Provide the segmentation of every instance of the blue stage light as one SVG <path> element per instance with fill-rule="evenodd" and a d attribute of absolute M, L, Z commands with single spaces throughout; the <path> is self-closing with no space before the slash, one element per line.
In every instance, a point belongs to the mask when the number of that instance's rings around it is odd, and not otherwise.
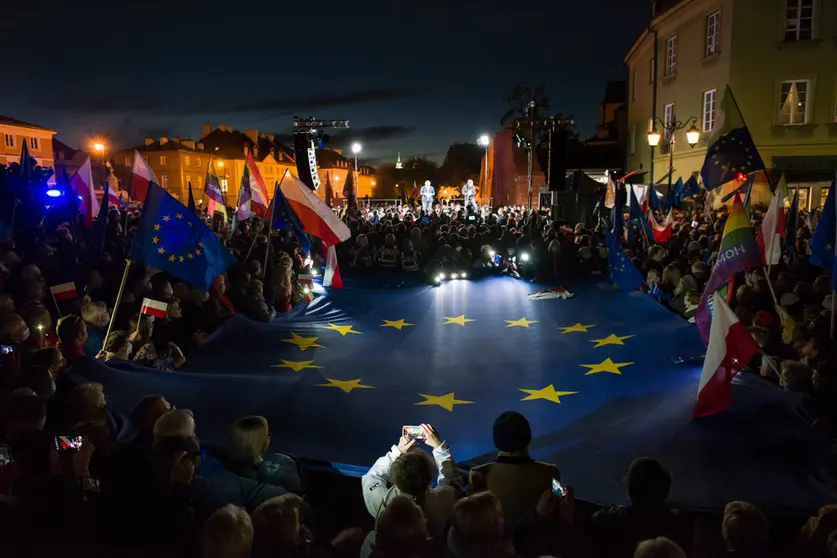
<path fill-rule="evenodd" d="M 48 197 L 55 198 L 59 197 L 63 194 L 60 190 L 53 188 L 46 190 L 46 194 Z"/>

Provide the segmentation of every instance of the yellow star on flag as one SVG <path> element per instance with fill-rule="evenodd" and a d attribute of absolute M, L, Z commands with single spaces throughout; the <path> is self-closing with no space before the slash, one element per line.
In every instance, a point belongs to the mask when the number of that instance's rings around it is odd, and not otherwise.
<path fill-rule="evenodd" d="M 155 224 L 153 227 L 153 228 L 155 231 L 159 231 L 161 227 L 159 224 Z"/>
<path fill-rule="evenodd" d="M 179 256 L 179 262 L 182 263 L 184 262 L 184 258 L 183 256 Z"/>
<path fill-rule="evenodd" d="M 304 369 L 311 368 L 315 369 L 323 367 L 317 365 L 313 365 L 314 360 L 304 361 L 292 361 L 281 359 L 282 364 L 277 365 L 273 365 L 270 367 L 281 368 L 289 368 L 295 371 L 295 372 L 299 372 Z"/>
<path fill-rule="evenodd" d="M 312 337 L 308 338 L 300 336 L 292 331 L 291 333 L 291 338 L 281 340 L 284 342 L 296 345 L 300 350 L 304 351 L 308 349 L 315 348 L 326 348 L 321 345 L 316 343 L 318 337 Z"/>
<path fill-rule="evenodd" d="M 634 335 L 618 336 L 614 334 L 610 334 L 608 337 L 600 339 L 594 339 L 589 342 L 597 343 L 593 348 L 597 348 L 608 345 L 624 345 L 624 340 L 634 337 Z"/>
<path fill-rule="evenodd" d="M 165 216 L 161 219 L 166 222 L 170 221 L 170 217 L 169 216 Z"/>
<path fill-rule="evenodd" d="M 522 327 L 529 328 L 530 324 L 538 323 L 538 320 L 528 320 L 524 317 L 517 320 L 505 320 L 508 324 L 505 328 L 516 327 Z"/>
<path fill-rule="evenodd" d="M 360 379 L 348 380 L 343 381 L 327 378 L 325 379 L 330 383 L 324 384 L 318 384 L 317 387 L 335 387 L 340 389 L 346 393 L 350 393 L 354 389 L 374 389 L 374 386 L 360 384 L 361 380 Z"/>
<path fill-rule="evenodd" d="M 620 368 L 626 366 L 634 364 L 634 362 L 615 363 L 609 358 L 607 358 L 599 364 L 582 364 L 581 366 L 591 369 L 584 375 L 589 375 L 604 372 L 621 375 Z"/>
<path fill-rule="evenodd" d="M 182 219 L 183 217 L 184 216 L 180 213 L 177 213 L 176 216 L 177 219 Z"/>
<path fill-rule="evenodd" d="M 196 255 L 200 255 L 201 253 L 202 252 L 198 249 L 196 249 L 195 252 Z"/>
<path fill-rule="evenodd" d="M 562 335 L 567 333 L 576 332 L 584 332 L 584 333 L 588 332 L 589 328 L 595 327 L 595 324 L 588 325 L 584 325 L 580 323 L 576 323 L 575 325 L 563 327 L 559 327 L 562 331 Z"/>
<path fill-rule="evenodd" d="M 571 391 L 556 391 L 553 385 L 551 384 L 539 390 L 523 389 L 518 390 L 528 394 L 528 395 L 520 401 L 527 401 L 541 399 L 545 399 L 545 400 L 560 404 L 561 403 L 559 397 L 569 395 L 577 394 L 579 392 Z"/>
<path fill-rule="evenodd" d="M 445 323 L 444 321 L 443 325 L 454 324 L 465 326 L 465 323 L 477 321 L 474 319 L 468 319 L 463 315 L 456 317 L 444 317 Z"/>
<path fill-rule="evenodd" d="M 193 259 L 194 257 L 192 253 L 188 253 L 187 256 L 188 259 Z"/>
<path fill-rule="evenodd" d="M 158 244 L 159 240 L 159 237 L 155 236 L 152 239 L 153 244 Z"/>
<path fill-rule="evenodd" d="M 169 257 L 169 261 L 171 262 L 175 262 L 176 259 L 174 255 L 172 255 Z"/>
<path fill-rule="evenodd" d="M 333 330 L 339 332 L 342 337 L 350 333 L 355 334 L 360 334 L 362 333 L 354 330 L 352 325 L 337 325 L 329 323 L 325 329 Z"/>
<path fill-rule="evenodd" d="M 385 323 L 378 327 L 392 327 L 401 330 L 403 327 L 414 326 L 414 324 L 408 323 L 403 319 L 397 320 L 385 320 L 381 320 Z"/>
<path fill-rule="evenodd" d="M 165 253 L 165 249 L 163 247 L 159 247 L 161 248 L 158 248 L 158 254 L 163 254 Z"/>
<path fill-rule="evenodd" d="M 445 395 L 439 396 L 429 395 L 420 393 L 418 394 L 426 400 L 414 404 L 418 406 L 427 405 L 437 405 L 449 411 L 453 410 L 454 405 L 463 404 L 473 404 L 473 401 L 459 400 L 455 399 L 454 391 Z"/>

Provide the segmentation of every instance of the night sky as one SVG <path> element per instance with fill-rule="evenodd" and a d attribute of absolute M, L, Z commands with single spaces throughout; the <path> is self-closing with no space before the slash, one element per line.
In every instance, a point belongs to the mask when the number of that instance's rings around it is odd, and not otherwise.
<path fill-rule="evenodd" d="M 352 130 L 332 143 L 337 148 L 356 138 L 365 144 L 364 156 L 371 162 L 393 161 L 399 150 L 404 158 L 416 155 L 442 160 L 448 145 L 499 129 L 499 120 L 507 108 L 501 97 L 516 84 L 546 84 L 552 112 L 573 113 L 580 135 L 591 136 L 597 121 L 597 104 L 608 81 L 627 77 L 621 59 L 650 15 L 650 0 L 600 0 L 581 2 L 566 0 L 484 0 L 465 3 L 453 0 L 336 2 L 331 0 L 264 2 L 229 2 L 184 0 L 133 2 L 86 0 L 75 2 L 6 0 L 0 31 L 4 60 L 0 90 L 0 113 L 56 129 L 60 140 L 74 147 L 87 147 L 93 134 L 105 135 L 110 149 L 138 144 L 146 136 L 197 138 L 204 122 L 282 134 L 291 132 L 292 115 L 351 120 Z"/>

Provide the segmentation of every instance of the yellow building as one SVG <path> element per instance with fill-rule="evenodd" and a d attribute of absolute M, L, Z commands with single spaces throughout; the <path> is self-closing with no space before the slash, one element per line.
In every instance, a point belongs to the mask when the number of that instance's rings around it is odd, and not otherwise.
<path fill-rule="evenodd" d="M 30 155 L 35 158 L 38 166 L 55 168 L 52 140 L 57 131 L 5 116 L 0 115 L 0 165 L 8 165 L 12 163 L 19 163 L 23 142 L 27 142 Z"/>
<path fill-rule="evenodd" d="M 801 207 L 810 208 L 822 204 L 837 166 L 837 0 L 656 0 L 653 18 L 623 59 L 629 73 L 627 168 L 646 170 L 642 181 L 667 184 L 670 155 L 673 149 L 673 180 L 700 172 L 710 137 L 718 124 L 718 113 L 725 88 L 729 85 L 772 179 L 785 173 L 790 186 L 799 186 Z M 675 134 L 672 143 L 667 133 L 656 150 L 647 145 L 648 124 L 656 118 L 666 124 L 678 121 L 687 125 Z M 694 149 L 687 144 L 686 133 L 693 121 L 702 135 Z M 759 172 L 753 198 L 756 202 L 765 197 L 767 179 Z"/>

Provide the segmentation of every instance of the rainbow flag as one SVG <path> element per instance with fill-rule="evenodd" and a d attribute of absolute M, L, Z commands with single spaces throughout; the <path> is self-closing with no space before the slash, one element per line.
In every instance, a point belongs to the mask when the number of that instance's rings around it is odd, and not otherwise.
<path fill-rule="evenodd" d="M 712 313 L 712 300 L 715 292 L 727 286 L 730 280 L 738 273 L 762 265 L 761 253 L 757 244 L 746 213 L 739 194 L 736 193 L 733 205 L 726 223 L 721 242 L 718 248 L 718 257 L 706 287 L 695 315 L 695 320 L 705 344 L 708 344 Z"/>

